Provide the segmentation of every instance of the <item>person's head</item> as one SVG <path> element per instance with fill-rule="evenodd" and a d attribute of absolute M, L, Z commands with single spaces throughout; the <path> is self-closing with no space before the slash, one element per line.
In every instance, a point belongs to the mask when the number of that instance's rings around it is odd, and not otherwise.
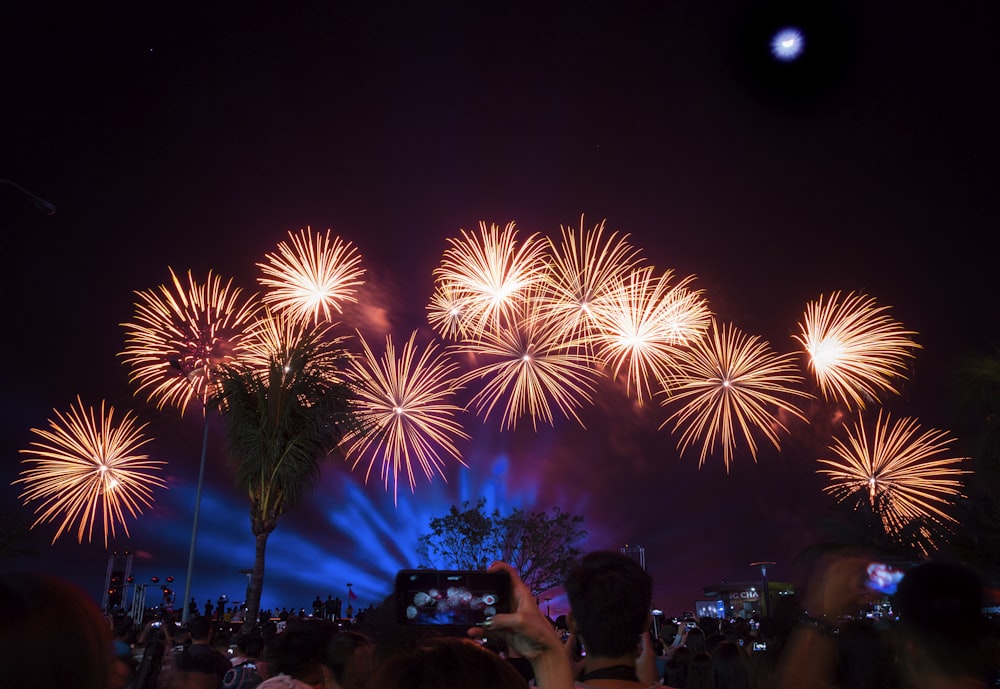
<path fill-rule="evenodd" d="M 191 619 L 188 624 L 188 631 L 192 640 L 197 643 L 206 643 L 211 633 L 211 620 L 203 616 L 196 616 Z"/>
<path fill-rule="evenodd" d="M 103 618 L 95 602 L 79 588 L 59 578 L 37 574 L 15 573 L 0 575 L 0 607 L 6 620 L 0 627 L 0 646 L 6 659 L 0 666 L 0 687 L 17 687 L 21 689 L 48 689 L 52 687 L 72 687 L 76 689 L 106 689 L 111 686 L 114 655 L 110 625 Z M 47 643 L 56 636 L 65 640 L 59 643 Z"/>
<path fill-rule="evenodd" d="M 691 661 L 688 666 L 686 681 L 684 685 L 685 689 L 713 689 L 712 665 L 713 663 L 711 656 L 705 652 L 700 652 L 692 655 Z"/>
<path fill-rule="evenodd" d="M 960 565 L 930 562 L 922 564 L 908 571 L 900 582 L 893 600 L 895 610 L 899 615 L 898 631 L 910 669 L 920 668 L 952 677 L 985 674 L 985 664 L 980 645 L 980 637 L 983 627 L 982 605 L 983 593 L 981 581 L 973 571 Z"/>
<path fill-rule="evenodd" d="M 716 689 L 753 689 L 756 685 L 747 657 L 737 643 L 732 641 L 722 641 L 717 646 L 713 654 L 712 667 L 713 683 Z"/>
<path fill-rule="evenodd" d="M 474 686 L 480 689 L 525 689 L 525 681 L 512 665 L 494 653 L 481 647 L 472 640 L 455 637 L 441 637 L 431 639 L 414 650 L 390 657 L 378 669 L 368 685 L 372 689 L 465 689 Z"/>
<path fill-rule="evenodd" d="M 652 579 L 636 561 L 620 553 L 608 551 L 597 551 L 586 554 L 566 579 L 565 586 L 571 609 L 569 618 L 572 626 L 584 641 L 588 654 L 603 657 L 618 657 L 635 651 L 639 643 L 639 638 L 648 628 L 651 613 Z"/>
<path fill-rule="evenodd" d="M 696 626 L 688 630 L 684 642 L 685 646 L 690 649 L 693 653 L 708 652 L 705 633 L 701 628 Z"/>
<path fill-rule="evenodd" d="M 358 632 L 349 630 L 336 633 L 327 643 L 322 657 L 337 684 L 344 689 L 359 689 L 365 686 L 373 670 L 374 646 L 368 637 Z"/>
<path fill-rule="evenodd" d="M 237 637 L 236 642 L 236 646 L 238 651 L 241 655 L 251 659 L 256 659 L 260 657 L 263 652 L 264 647 L 264 643 L 263 639 L 260 635 L 256 634 L 243 634 Z"/>
<path fill-rule="evenodd" d="M 329 638 L 336 631 L 333 625 L 321 620 L 296 620 L 288 622 L 284 631 L 278 634 L 268 644 L 264 653 L 268 673 L 272 675 L 282 673 L 309 684 L 315 684 L 323 681 L 323 664 L 325 648 Z"/>

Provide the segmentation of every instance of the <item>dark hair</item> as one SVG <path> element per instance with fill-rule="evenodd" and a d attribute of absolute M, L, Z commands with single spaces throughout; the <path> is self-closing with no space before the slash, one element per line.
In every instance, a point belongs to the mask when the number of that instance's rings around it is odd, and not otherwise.
<path fill-rule="evenodd" d="M 192 639 L 201 640 L 207 639 L 211 632 L 212 623 L 209 618 L 202 616 L 198 616 L 192 618 L 188 623 L 188 631 Z"/>
<path fill-rule="evenodd" d="M 712 668 L 713 662 L 711 656 L 705 652 L 694 653 L 688 666 L 688 670 L 685 685 L 685 689 L 713 689 L 713 683 Z"/>
<path fill-rule="evenodd" d="M 27 573 L 0 574 L 0 608 L 7 619 L 0 627 L 0 644 L 5 660 L 0 665 L 0 687 L 16 687 L 20 689 L 49 689 L 53 687 L 71 687 L 75 689 L 105 689 L 110 685 L 113 654 L 110 626 L 105 623 L 95 602 L 76 586 L 56 577 Z M 41 641 L 60 633 L 67 641 L 53 646 Z"/>
<path fill-rule="evenodd" d="M 754 689 L 756 684 L 754 675 L 745 654 L 735 641 L 723 641 L 717 645 L 712 662 L 712 675 L 715 689 Z"/>
<path fill-rule="evenodd" d="M 894 607 L 899 615 L 899 629 L 902 635 L 916 641 L 927 658 L 945 674 L 955 677 L 967 674 L 981 676 L 985 675 L 985 661 L 979 645 L 983 624 L 982 605 L 983 595 L 982 584 L 977 574 L 966 567 L 948 563 L 930 562 L 919 565 L 908 571 L 900 582 L 894 597 Z"/>
<path fill-rule="evenodd" d="M 466 689 L 473 686 L 479 689 L 525 689 L 527 683 L 508 662 L 469 639 L 454 637 L 441 637 L 431 639 L 416 650 L 395 655 L 381 665 L 368 685 L 369 689 Z"/>
<path fill-rule="evenodd" d="M 327 643 L 323 655 L 324 662 L 330 669 L 338 684 L 342 686 L 346 684 L 345 679 L 350 671 L 355 660 L 357 649 L 361 647 L 369 647 L 373 645 L 368 637 L 356 631 L 346 630 L 335 634 Z"/>
<path fill-rule="evenodd" d="M 329 638 L 336 632 L 336 626 L 327 621 L 312 619 L 303 619 L 289 620 L 284 631 L 276 635 L 265 648 L 265 659 L 270 670 L 289 675 L 296 679 L 312 683 L 322 676 L 323 655 Z"/>
<path fill-rule="evenodd" d="M 570 573 L 565 583 L 573 618 L 590 654 L 605 657 L 615 657 L 634 651 L 639 643 L 639 637 L 647 628 L 651 608 L 652 580 L 636 561 L 620 553 L 609 551 L 595 551 L 584 556 L 579 564 Z"/>
<path fill-rule="evenodd" d="M 688 632 L 685 639 L 685 646 L 690 649 L 693 653 L 708 652 L 707 641 L 704 631 L 699 627 L 692 627 Z"/>
<path fill-rule="evenodd" d="M 256 632 L 251 634 L 244 634 L 237 637 L 236 644 L 238 651 L 247 656 L 254 658 L 259 658 L 263 652 L 264 648 L 264 642 L 262 637 Z"/>

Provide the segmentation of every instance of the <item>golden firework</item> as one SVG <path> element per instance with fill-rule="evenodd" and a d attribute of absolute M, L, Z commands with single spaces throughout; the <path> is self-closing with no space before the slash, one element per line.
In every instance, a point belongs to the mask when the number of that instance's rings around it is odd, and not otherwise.
<path fill-rule="evenodd" d="M 537 289 L 529 289 L 514 311 L 508 312 L 508 317 L 493 327 L 483 328 L 477 334 L 455 345 L 455 350 L 472 355 L 476 361 L 486 360 L 464 376 L 463 381 L 486 379 L 486 383 L 470 402 L 486 420 L 499 403 L 506 401 L 501 427 L 514 429 L 520 416 L 529 415 L 535 428 L 539 419 L 554 424 L 554 409 L 583 425 L 575 410 L 590 401 L 596 384 L 596 373 L 593 359 L 579 341 L 565 341 L 565 330 L 558 322 L 538 315 L 545 307 L 544 301 L 536 296 Z"/>
<path fill-rule="evenodd" d="M 457 293 L 456 287 L 452 284 L 439 282 L 435 286 L 430 302 L 427 307 L 429 324 L 440 337 L 451 340 L 456 340 L 468 334 L 466 313 L 467 309 L 463 300 Z"/>
<path fill-rule="evenodd" d="M 598 358 L 616 380 L 624 372 L 626 391 L 633 392 L 640 404 L 664 386 L 668 378 L 678 371 L 678 356 L 681 350 L 703 336 L 708 327 L 711 313 L 701 291 L 688 289 L 695 276 L 690 276 L 673 285 L 673 272 L 669 270 L 657 277 L 650 266 L 631 271 L 628 276 L 611 287 L 607 298 L 594 309 L 594 329 L 592 335 Z"/>
<path fill-rule="evenodd" d="M 827 300 L 823 296 L 808 304 L 799 334 L 794 336 L 809 354 L 809 365 L 826 400 L 840 400 L 849 410 L 854 404 L 860 409 L 885 391 L 898 393 L 893 384 L 895 378 L 904 377 L 908 359 L 913 358 L 913 350 L 919 347 L 912 338 L 916 333 L 904 329 L 902 325 L 887 314 L 889 307 L 877 305 L 875 298 L 851 292 L 842 298 L 840 292 L 834 292 Z"/>
<path fill-rule="evenodd" d="M 432 343 L 419 354 L 414 330 L 398 357 L 391 336 L 387 336 L 384 356 L 378 357 L 360 334 L 363 356 L 351 359 L 350 366 L 353 386 L 358 396 L 358 415 L 367 432 L 344 438 L 347 458 L 354 457 L 354 468 L 367 459 L 366 483 L 376 462 L 381 462 L 381 477 L 387 490 L 391 478 L 393 485 L 394 498 L 398 497 L 399 475 L 405 472 L 412 492 L 415 487 L 415 464 L 419 466 L 430 481 L 435 473 L 444 478 L 445 457 L 450 457 L 466 466 L 455 444 L 456 439 L 470 439 L 454 417 L 462 409 L 450 401 L 461 386 L 455 374 L 458 365 Z"/>
<path fill-rule="evenodd" d="M 561 226 L 561 240 L 558 244 L 546 237 L 548 248 L 546 278 L 543 283 L 546 289 L 540 295 L 545 302 L 546 317 L 552 319 L 566 340 L 581 339 L 588 343 L 594 310 L 608 297 L 611 287 L 622 282 L 642 262 L 641 252 L 627 241 L 628 235 L 619 236 L 615 231 L 605 238 L 603 221 L 588 231 L 581 216 L 579 230 Z"/>
<path fill-rule="evenodd" d="M 732 325 L 718 325 L 713 317 L 708 335 L 695 341 L 680 356 L 679 372 L 671 378 L 665 404 L 680 406 L 661 427 L 674 420 L 674 432 L 681 431 L 678 448 L 682 455 L 689 446 L 701 440 L 699 467 L 717 446 L 721 447 L 727 473 L 740 435 L 755 460 L 758 454 L 755 434 L 759 433 L 780 450 L 779 434 L 789 432 L 780 415 L 784 413 L 806 420 L 800 409 L 790 399 L 811 396 L 793 387 L 802 381 L 792 355 L 775 353 L 768 343 L 755 336 L 749 336 Z"/>
<path fill-rule="evenodd" d="M 258 282 L 269 290 L 263 296 L 264 301 L 276 311 L 289 313 L 295 318 L 316 323 L 322 319 L 331 320 L 332 312 L 343 313 L 344 302 L 356 303 L 357 287 L 364 284 L 362 277 L 365 273 L 358 250 L 349 242 L 337 237 L 331 238 L 330 228 L 324 236 L 308 227 L 295 234 L 289 231 L 290 242 L 279 242 L 276 253 L 265 254 L 266 262 L 257 264 L 265 277 L 258 278 Z"/>
<path fill-rule="evenodd" d="M 956 520 L 944 509 L 952 503 L 951 498 L 961 495 L 962 482 L 958 477 L 969 472 L 958 467 L 969 458 L 948 456 L 948 447 L 954 441 L 946 431 L 930 429 L 923 432 L 915 419 L 906 417 L 894 421 L 880 410 L 870 433 L 862 419 L 847 429 L 847 439 L 835 438 L 830 450 L 837 458 L 817 460 L 828 467 L 817 471 L 829 477 L 830 483 L 824 490 L 840 502 L 853 497 L 859 504 L 867 502 L 871 510 L 879 516 L 887 534 L 896 535 L 908 524 L 917 520 L 940 524 Z"/>
<path fill-rule="evenodd" d="M 148 424 L 138 424 L 135 416 L 128 411 L 119 422 L 115 417 L 115 409 L 102 402 L 99 413 L 83 404 L 77 396 L 77 405 L 64 414 L 54 409 L 56 420 L 49 419 L 49 429 L 30 429 L 41 439 L 29 442 L 30 448 L 19 451 L 28 456 L 22 463 L 29 465 L 13 483 L 26 486 L 20 496 L 24 503 L 40 502 L 34 511 L 38 516 L 31 528 L 43 523 L 61 521 L 52 543 L 76 523 L 79 542 L 92 539 L 93 527 L 99 512 L 103 523 L 105 547 L 119 524 L 128 536 L 125 512 L 136 518 L 144 507 L 151 506 L 152 489 L 166 487 L 165 482 L 151 472 L 160 468 L 165 462 L 150 459 L 137 451 L 152 440 L 141 433 Z"/>
<path fill-rule="evenodd" d="M 466 328 L 473 331 L 496 325 L 511 314 L 525 290 L 543 277 L 544 265 L 541 258 L 545 245 L 533 234 L 519 245 L 515 223 L 509 222 L 502 231 L 496 224 L 488 226 L 481 221 L 478 234 L 462 229 L 460 238 L 449 238 L 450 247 L 444 253 L 440 266 L 434 270 L 435 281 L 450 300 L 454 300 L 464 312 L 463 319 Z"/>
<path fill-rule="evenodd" d="M 192 398 L 197 398 L 204 406 L 212 392 L 213 376 L 220 366 L 235 362 L 242 353 L 245 330 L 254 320 L 260 306 L 253 297 L 241 299 L 241 289 L 232 286 L 232 279 L 223 284 L 222 278 L 209 272 L 205 283 L 198 283 L 189 271 L 186 286 L 170 267 L 172 281 L 153 290 L 137 291 L 134 321 L 121 324 L 126 330 L 126 347 L 120 354 L 131 367 L 130 382 L 139 382 L 137 393 L 148 389 L 148 399 L 156 402 L 161 409 L 168 404 L 176 406 L 183 414 Z"/>
<path fill-rule="evenodd" d="M 243 352 L 241 356 L 241 363 L 262 373 L 267 372 L 273 362 L 278 362 L 288 371 L 301 343 L 307 341 L 318 343 L 311 355 L 309 366 L 325 371 L 329 379 L 335 382 L 345 382 L 339 375 L 339 365 L 345 358 L 345 351 L 342 346 L 347 337 L 330 335 L 336 324 L 330 323 L 313 324 L 295 317 L 287 312 L 275 313 L 265 306 L 263 310 L 264 315 L 250 326 L 243 341 Z"/>

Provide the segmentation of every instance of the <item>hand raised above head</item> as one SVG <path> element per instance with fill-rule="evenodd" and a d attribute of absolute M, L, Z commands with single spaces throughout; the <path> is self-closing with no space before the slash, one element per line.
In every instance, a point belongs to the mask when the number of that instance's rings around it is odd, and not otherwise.
<path fill-rule="evenodd" d="M 520 578 L 515 569 L 506 563 L 496 562 L 487 570 L 491 572 L 506 571 L 511 578 L 512 612 L 496 614 L 480 627 L 470 628 L 467 633 L 472 638 L 498 638 L 504 640 L 508 647 L 530 661 L 535 671 L 537 685 L 543 689 L 561 689 L 573 686 L 571 669 L 561 641 L 551 624 L 540 611 L 530 591 Z"/>

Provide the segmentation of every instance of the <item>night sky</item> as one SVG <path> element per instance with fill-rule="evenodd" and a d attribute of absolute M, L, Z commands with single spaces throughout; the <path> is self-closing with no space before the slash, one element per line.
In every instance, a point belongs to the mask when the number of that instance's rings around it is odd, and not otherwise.
<path fill-rule="evenodd" d="M 446 239 L 486 221 L 556 237 L 560 226 L 600 223 L 629 235 L 652 265 L 696 278 L 718 316 L 788 352 L 806 303 L 835 290 L 865 292 L 885 304 L 921 345 L 900 394 L 885 405 L 895 415 L 916 415 L 924 427 L 951 428 L 955 421 L 952 380 L 956 361 L 1000 343 L 996 271 L 998 214 L 997 4 L 955 1 L 930 12 L 911 4 L 902 12 L 871 2 L 750 3 L 659 0 L 653 2 L 438 3 L 204 3 L 195 10 L 178 5 L 21 3 L 1 11 L 4 75 L 0 175 L 56 206 L 49 216 L 10 184 L 0 184 L 0 283 L 5 302 L 1 512 L 12 523 L 33 520 L 12 486 L 32 432 L 76 400 L 133 410 L 151 424 L 150 456 L 167 461 L 168 490 L 109 547 L 134 551 L 136 579 L 172 575 L 183 593 L 202 428 L 199 412 L 158 411 L 133 393 L 120 356 L 135 294 L 169 280 L 168 266 L 203 279 L 210 269 L 255 292 L 258 262 L 293 230 L 328 229 L 359 247 L 367 273 L 361 304 L 349 321 L 378 343 L 388 331 L 400 342 L 416 327 L 430 340 L 425 311 Z M 756 578 L 751 561 L 775 560 L 771 580 L 793 579 L 795 554 L 818 538 L 833 505 L 815 471 L 833 432 L 836 409 L 816 403 L 778 451 L 739 452 L 727 476 L 720 457 L 678 456 L 657 404 L 638 408 L 609 385 L 583 413 L 586 431 L 571 421 L 501 433 L 498 418 L 462 417 L 472 440 L 460 446 L 469 468 L 450 463 L 447 482 L 423 480 L 398 497 L 333 459 L 315 490 L 281 520 L 269 543 L 263 606 L 307 607 L 316 594 L 345 596 L 350 581 L 364 606 L 387 595 L 395 570 L 416 566 L 416 538 L 451 505 L 485 495 L 491 507 L 549 511 L 554 505 L 585 517 L 586 549 L 643 545 L 660 608 L 690 610 L 705 585 Z M 193 591 L 200 601 L 222 594 L 239 601 L 254 554 L 245 497 L 235 488 L 218 419 L 212 422 Z M 66 574 L 99 597 L 108 560 L 101 535 L 81 546 L 71 533 L 50 547 L 54 524 L 32 530 L 29 545 L 40 553 L 5 565 Z M 766 52 L 771 31 L 789 23 L 803 28 L 807 49 L 799 62 L 779 65 Z"/>

